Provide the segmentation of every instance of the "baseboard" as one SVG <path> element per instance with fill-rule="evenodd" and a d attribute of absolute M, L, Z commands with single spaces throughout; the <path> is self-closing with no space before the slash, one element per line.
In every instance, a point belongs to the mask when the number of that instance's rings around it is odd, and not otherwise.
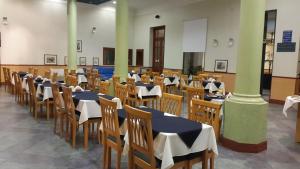
<path fill-rule="evenodd" d="M 258 153 L 267 150 L 267 141 L 261 142 L 263 143 L 255 144 L 251 144 L 239 143 L 229 139 L 222 137 L 221 138 L 221 142 L 222 146 L 223 146 L 237 152 L 252 153 Z"/>
<path fill-rule="evenodd" d="M 284 105 L 285 101 L 281 100 L 271 99 L 269 99 L 269 103 L 276 104 Z"/>

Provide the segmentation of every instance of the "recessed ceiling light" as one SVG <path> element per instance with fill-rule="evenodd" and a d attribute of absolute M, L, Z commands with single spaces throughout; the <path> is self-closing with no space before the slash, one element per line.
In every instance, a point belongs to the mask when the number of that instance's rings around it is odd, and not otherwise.
<path fill-rule="evenodd" d="M 115 0 L 111 3 L 116 4 L 117 2 Z"/>

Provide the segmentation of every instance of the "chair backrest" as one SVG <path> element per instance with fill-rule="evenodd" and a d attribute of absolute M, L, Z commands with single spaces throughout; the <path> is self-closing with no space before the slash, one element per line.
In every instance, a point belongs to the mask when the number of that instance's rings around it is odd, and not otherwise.
<path fill-rule="evenodd" d="M 6 71 L 7 71 L 7 74 L 8 82 L 11 83 L 12 78 L 10 69 L 8 67 Z"/>
<path fill-rule="evenodd" d="M 71 70 L 69 74 L 72 75 L 76 75 L 76 70 Z"/>
<path fill-rule="evenodd" d="M 107 138 L 113 136 L 116 139 L 113 141 L 111 141 L 111 143 L 115 143 L 119 146 L 120 146 L 121 148 L 122 144 L 120 137 L 120 133 L 119 124 L 117 107 L 117 103 L 110 100 L 105 99 L 100 97 L 100 102 L 102 117 L 103 130 L 104 138 L 104 142 L 112 140 Z"/>
<path fill-rule="evenodd" d="M 198 88 L 203 88 L 202 82 L 203 82 L 202 78 L 199 77 L 201 76 L 193 76 L 193 87 Z"/>
<path fill-rule="evenodd" d="M 123 85 L 119 83 L 117 83 L 116 86 L 115 96 L 120 99 L 123 105 L 126 103 L 127 91 L 127 85 Z"/>
<path fill-rule="evenodd" d="M 163 93 L 163 96 L 161 100 L 161 104 L 160 108 L 162 112 L 164 112 L 172 114 L 178 116 L 180 116 L 182 110 L 182 106 L 183 96 L 175 95 L 173 94 Z"/>
<path fill-rule="evenodd" d="M 135 79 L 131 78 L 127 78 L 126 80 L 127 84 L 127 91 L 129 96 L 133 97 L 134 96 L 135 98 L 136 94 L 136 90 Z"/>
<path fill-rule="evenodd" d="M 77 81 L 77 76 L 69 75 L 67 77 L 67 82 L 66 82 L 68 86 L 77 86 L 78 82 Z"/>
<path fill-rule="evenodd" d="M 99 93 L 105 94 L 108 95 L 109 93 L 109 88 L 110 84 L 109 81 L 100 81 L 99 86 Z"/>
<path fill-rule="evenodd" d="M 61 96 L 59 95 L 61 95 L 59 91 L 59 87 L 57 83 L 51 83 L 51 87 L 53 96 L 54 103 L 54 107 L 57 112 L 61 112 L 64 106 L 63 105 L 61 101 Z"/>
<path fill-rule="evenodd" d="M 94 90 L 96 86 L 96 75 L 92 73 L 87 73 L 88 88 L 90 90 Z"/>
<path fill-rule="evenodd" d="M 50 79 L 51 77 L 51 72 L 50 71 L 46 71 L 44 74 L 44 78 Z"/>
<path fill-rule="evenodd" d="M 209 75 L 204 73 L 201 73 L 197 75 L 201 78 L 199 79 L 206 80 L 209 78 Z"/>
<path fill-rule="evenodd" d="M 36 89 L 34 85 L 34 82 L 33 77 L 28 77 L 27 80 L 29 89 L 29 93 L 31 97 L 33 100 L 34 101 L 36 102 L 37 101 L 36 96 Z"/>
<path fill-rule="evenodd" d="M 35 68 L 33 70 L 33 76 L 36 77 L 38 76 L 38 70 L 39 69 Z"/>
<path fill-rule="evenodd" d="M 141 81 L 144 83 L 150 83 L 150 76 L 149 75 L 145 75 L 145 74 L 141 76 Z"/>
<path fill-rule="evenodd" d="M 187 87 L 187 101 L 188 113 L 190 113 L 191 109 L 191 100 L 194 98 L 202 100 L 204 100 L 204 93 L 205 93 L 203 88 Z"/>
<path fill-rule="evenodd" d="M 120 83 L 120 76 L 113 75 L 112 77 L 114 89 L 114 92 L 116 92 L 116 84 L 119 83 Z"/>
<path fill-rule="evenodd" d="M 151 168 L 155 168 L 156 164 L 156 161 L 154 156 L 153 141 L 152 128 L 152 124 L 151 120 L 152 118 L 152 114 L 148 112 L 147 112 L 125 105 L 125 109 L 127 118 L 128 133 L 129 139 L 129 149 L 131 154 L 129 156 L 130 159 L 128 160 L 135 161 L 132 159 L 139 158 L 139 157 L 134 156 L 137 152 L 141 153 L 149 159 L 149 161 L 145 162 L 142 158 L 140 161 L 145 163 L 144 165 L 150 166 L 148 167 Z"/>
<path fill-rule="evenodd" d="M 164 77 L 156 76 L 154 78 L 153 84 L 154 82 L 154 85 L 159 85 L 161 89 L 161 91 L 164 91 Z"/>
<path fill-rule="evenodd" d="M 63 97 L 65 105 L 65 109 L 68 116 L 70 118 L 75 121 L 76 119 L 75 111 L 75 107 L 72 96 L 72 92 L 71 88 L 65 87 L 63 87 Z"/>
<path fill-rule="evenodd" d="M 191 120 L 201 123 L 204 123 L 213 126 L 216 136 L 217 140 L 218 140 L 220 133 L 220 116 L 221 104 L 211 102 L 197 99 L 192 99 L 192 108 L 190 113 L 189 111 L 188 118 Z"/>
<path fill-rule="evenodd" d="M 58 73 L 54 72 L 56 73 L 53 73 L 52 78 L 51 77 L 52 82 L 57 82 L 58 78 Z"/>
<path fill-rule="evenodd" d="M 189 85 L 188 82 L 188 75 L 181 75 L 180 78 L 180 87 L 182 88 Z"/>

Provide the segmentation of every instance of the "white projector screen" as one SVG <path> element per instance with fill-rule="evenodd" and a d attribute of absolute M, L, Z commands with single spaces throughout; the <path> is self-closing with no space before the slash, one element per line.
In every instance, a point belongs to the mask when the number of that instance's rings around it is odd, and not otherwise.
<path fill-rule="evenodd" d="M 205 52 L 206 48 L 207 28 L 207 19 L 206 18 L 202 19 L 189 21 L 185 21 L 184 23 L 183 42 L 183 52 Z"/>

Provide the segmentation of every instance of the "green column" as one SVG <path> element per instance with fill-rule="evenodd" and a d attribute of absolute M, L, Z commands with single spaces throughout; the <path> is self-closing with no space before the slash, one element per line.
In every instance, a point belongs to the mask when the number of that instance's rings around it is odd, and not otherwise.
<path fill-rule="evenodd" d="M 68 68 L 71 70 L 76 70 L 77 68 L 77 11 L 76 0 L 68 0 L 67 3 L 67 8 L 68 24 Z"/>
<path fill-rule="evenodd" d="M 115 65 L 115 74 L 121 77 L 121 81 L 125 80 L 127 78 L 128 74 L 128 0 L 117 0 L 116 15 L 116 46 Z"/>
<path fill-rule="evenodd" d="M 225 102 L 224 131 L 224 138 L 235 142 L 242 145 L 245 144 L 257 145 L 266 141 L 267 113 L 267 104 L 261 97 L 259 93 L 260 89 L 261 63 L 262 57 L 263 36 L 265 8 L 266 0 L 241 0 L 240 19 L 240 29 L 237 66 L 237 72 L 235 86 L 235 91 L 232 97 Z"/>

